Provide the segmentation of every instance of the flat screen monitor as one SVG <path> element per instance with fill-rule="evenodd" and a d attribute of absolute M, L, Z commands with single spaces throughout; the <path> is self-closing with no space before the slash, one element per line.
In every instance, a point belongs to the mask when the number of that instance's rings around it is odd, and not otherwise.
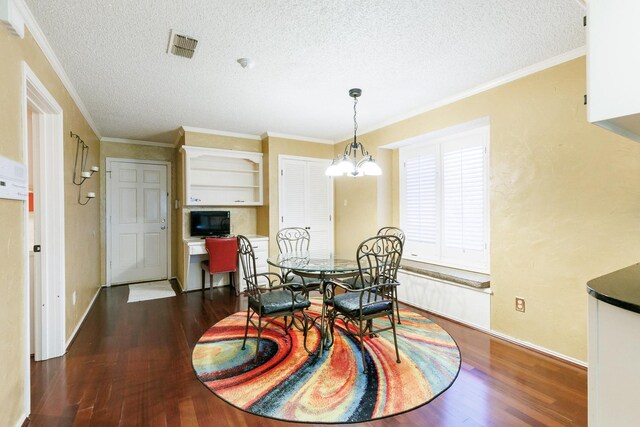
<path fill-rule="evenodd" d="M 190 218 L 190 228 L 192 237 L 220 236 L 229 235 L 230 233 L 230 211 L 191 211 Z"/>

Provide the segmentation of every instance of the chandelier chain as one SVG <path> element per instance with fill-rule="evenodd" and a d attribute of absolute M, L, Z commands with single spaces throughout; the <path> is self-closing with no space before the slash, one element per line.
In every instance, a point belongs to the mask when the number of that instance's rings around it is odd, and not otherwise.
<path fill-rule="evenodd" d="M 353 118 L 354 122 L 354 143 L 356 142 L 358 125 L 357 120 L 357 113 L 356 108 L 358 101 L 357 97 L 354 97 L 354 107 L 353 105 L 354 114 Z"/>

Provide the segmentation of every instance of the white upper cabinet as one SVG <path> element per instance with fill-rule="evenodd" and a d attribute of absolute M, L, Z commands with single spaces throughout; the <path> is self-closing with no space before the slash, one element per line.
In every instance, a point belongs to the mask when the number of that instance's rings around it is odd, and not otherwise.
<path fill-rule="evenodd" d="M 640 142 L 640 49 L 638 44 L 640 40 L 640 0 L 588 0 L 587 38 L 588 48 L 588 121 Z"/>
<path fill-rule="evenodd" d="M 187 146 L 181 148 L 184 153 L 184 169 L 185 199 L 184 204 L 188 206 L 257 206 L 263 204 L 263 153 L 248 152 Z"/>

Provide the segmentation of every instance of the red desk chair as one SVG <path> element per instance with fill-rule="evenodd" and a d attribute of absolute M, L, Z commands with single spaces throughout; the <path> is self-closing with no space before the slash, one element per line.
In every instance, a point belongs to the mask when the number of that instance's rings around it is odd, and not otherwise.
<path fill-rule="evenodd" d="M 209 255 L 209 259 L 201 263 L 202 271 L 202 289 L 204 292 L 205 286 L 205 273 L 209 273 L 210 289 L 212 292 L 212 275 L 218 273 L 229 273 L 230 285 L 235 289 L 235 282 L 234 277 L 237 270 L 237 253 L 238 245 L 236 237 L 225 237 L 223 238 L 205 238 L 205 248 Z"/>

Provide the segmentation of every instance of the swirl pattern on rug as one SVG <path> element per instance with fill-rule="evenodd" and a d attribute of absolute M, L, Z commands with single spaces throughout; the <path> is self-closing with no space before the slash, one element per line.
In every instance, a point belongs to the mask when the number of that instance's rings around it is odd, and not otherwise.
<path fill-rule="evenodd" d="M 341 321 L 337 321 L 335 327 L 334 345 L 327 350 L 321 359 L 308 356 L 303 347 L 303 334 L 294 327 L 287 336 L 280 325 L 271 325 L 263 331 L 257 363 L 255 357 L 257 330 L 250 326 L 245 350 L 241 349 L 247 312 L 238 312 L 222 320 L 207 330 L 195 346 L 192 356 L 193 367 L 199 380 L 215 394 L 235 407 L 254 414 L 282 420 L 302 422 L 337 423 L 359 422 L 391 416 L 416 408 L 429 402 L 451 386 L 459 372 L 461 360 L 460 352 L 453 338 L 437 324 L 414 312 L 401 310 L 402 324 L 397 325 L 397 337 L 401 363 L 396 363 L 392 332 L 386 331 L 365 340 L 365 358 L 368 369 L 365 375 L 358 341 L 347 334 Z M 307 343 L 309 350 L 317 350 L 319 343 L 319 330 L 317 326 L 309 332 Z M 313 299 L 308 312 L 313 316 L 321 314 L 320 299 Z M 373 321 L 389 323 L 385 318 Z"/>

